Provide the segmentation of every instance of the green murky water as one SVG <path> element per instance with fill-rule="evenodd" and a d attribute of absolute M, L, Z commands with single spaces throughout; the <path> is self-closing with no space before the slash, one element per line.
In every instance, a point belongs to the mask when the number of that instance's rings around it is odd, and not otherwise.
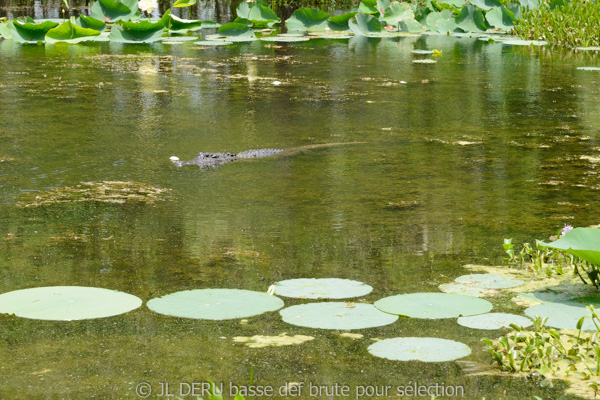
<path fill-rule="evenodd" d="M 387 295 L 437 290 L 437 286 L 465 273 L 464 263 L 499 264 L 503 237 L 513 237 L 516 243 L 545 238 L 567 223 L 577 226 L 597 225 L 600 183 L 596 158 L 600 156 L 600 73 L 575 70 L 579 66 L 598 66 L 597 55 L 552 54 L 547 50 L 489 44 L 471 38 L 429 37 L 388 40 L 357 38 L 347 41 L 316 40 L 291 45 L 237 44 L 223 48 L 200 49 L 191 44 L 167 45 L 23 46 L 0 40 L 0 175 L 0 292 L 47 285 L 78 285 L 114 288 L 147 300 L 183 289 L 228 287 L 264 291 L 277 280 L 305 277 L 340 277 L 365 281 L 376 289 L 360 300 L 371 303 Z M 393 398 L 397 385 L 462 385 L 468 399 L 568 398 L 560 389 L 543 389 L 519 379 L 467 375 L 476 363 L 489 363 L 480 338 L 491 334 L 458 326 L 455 320 L 402 320 L 385 327 L 361 330 L 364 339 L 354 340 L 332 332 L 286 325 L 276 312 L 248 319 L 247 324 L 178 319 L 152 313 L 145 307 L 118 317 L 65 323 L 0 317 L 0 399 L 135 399 L 138 382 L 149 382 L 157 399 L 165 381 L 173 394 L 179 394 L 180 383 L 214 381 L 247 385 L 253 365 L 255 384 L 279 387 L 287 382 L 305 382 L 300 398 L 354 398 L 356 385 L 392 386 L 387 396 L 375 395 L 366 398 Z M 47 189 L 103 180 L 140 182 L 172 190 L 156 205 L 81 203 L 22 209 L 15 204 Z M 373 338 L 428 336 L 459 340 L 471 346 L 472 354 L 461 361 L 436 364 L 394 362 L 373 357 L 366 351 Z M 211 170 L 172 167 L 168 156 L 192 159 L 198 151 L 237 151 L 265 147 L 290 147 L 333 142 L 362 142 L 307 151 L 288 156 L 236 162 Z M 314 340 L 297 346 L 255 349 L 233 342 L 233 336 L 276 335 L 282 333 L 316 336 Z M 310 396 L 308 385 L 350 385 L 350 396 Z M 436 48 L 444 52 L 435 65 L 413 64 L 412 48 Z M 520 312 L 521 308 L 495 298 L 495 311 Z"/>

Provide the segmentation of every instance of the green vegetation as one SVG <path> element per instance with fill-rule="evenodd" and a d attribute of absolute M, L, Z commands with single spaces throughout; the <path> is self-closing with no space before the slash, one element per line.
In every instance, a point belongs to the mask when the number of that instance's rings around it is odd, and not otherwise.
<path fill-rule="evenodd" d="M 519 23 L 514 27 L 515 31 L 522 39 L 543 40 L 554 45 L 565 45 L 571 47 L 581 47 L 600 46 L 600 8 L 599 4 L 590 0 L 574 0 L 567 2 L 560 0 L 555 0 L 543 4 L 537 9 L 533 8 L 523 13 Z"/>

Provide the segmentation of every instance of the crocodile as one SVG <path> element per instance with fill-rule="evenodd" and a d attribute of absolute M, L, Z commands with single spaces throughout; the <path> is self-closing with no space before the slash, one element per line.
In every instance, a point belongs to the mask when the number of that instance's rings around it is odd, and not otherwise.
<path fill-rule="evenodd" d="M 175 166 L 180 167 L 188 165 L 196 165 L 200 168 L 214 168 L 237 160 L 244 159 L 263 158 L 278 155 L 291 155 L 302 151 L 319 148 L 336 146 L 348 144 L 355 144 L 360 142 L 351 142 L 347 143 L 339 143 L 317 144 L 283 149 L 271 148 L 256 149 L 235 153 L 223 152 L 219 153 L 201 152 L 194 159 L 187 161 L 181 161 L 175 156 L 169 157 Z"/>

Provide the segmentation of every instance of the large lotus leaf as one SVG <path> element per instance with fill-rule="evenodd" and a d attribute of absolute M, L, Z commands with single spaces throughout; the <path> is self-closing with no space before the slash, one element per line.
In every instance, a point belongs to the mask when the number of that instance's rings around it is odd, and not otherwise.
<path fill-rule="evenodd" d="M 253 31 L 245 24 L 232 22 L 233 23 L 228 23 L 221 26 L 217 31 L 220 35 L 229 37 L 234 36 L 255 36 Z"/>
<path fill-rule="evenodd" d="M 328 302 L 319 302 L 292 306 L 281 310 L 280 313 L 284 321 L 291 324 L 299 326 L 322 329 L 350 330 L 351 329 L 362 329 L 387 325 L 396 321 L 398 317 L 377 310 L 373 305 L 360 303 Z"/>
<path fill-rule="evenodd" d="M 435 30 L 440 33 L 454 32 L 458 27 L 454 18 L 450 10 L 442 10 L 440 17 L 437 21 L 435 25 Z"/>
<path fill-rule="evenodd" d="M 308 31 L 316 31 L 325 30 L 327 27 L 327 21 L 329 18 L 329 14 L 319 10 L 311 8 L 300 8 L 294 12 L 290 18 L 286 22 L 287 30 Z"/>
<path fill-rule="evenodd" d="M 341 31 L 345 31 L 349 29 L 348 21 L 358 13 L 356 12 L 350 12 L 342 15 L 330 17 L 328 20 L 328 26 L 330 30 Z"/>
<path fill-rule="evenodd" d="M 486 31 L 487 27 L 484 16 L 481 10 L 472 5 L 468 5 L 463 7 L 460 13 L 456 18 L 456 22 L 459 28 L 466 32 L 477 32 Z"/>
<path fill-rule="evenodd" d="M 578 257 L 594 265 L 600 266 L 600 229 L 588 228 L 575 228 L 559 239 L 553 242 L 548 243 L 540 242 L 540 245 L 551 248 L 565 251 Z"/>
<path fill-rule="evenodd" d="M 508 328 L 511 324 L 515 324 L 519 326 L 526 327 L 532 325 L 532 321 L 528 318 L 514 314 L 498 313 L 490 313 L 481 315 L 462 317 L 458 318 L 458 324 L 469 328 L 487 330 L 495 330 L 503 328 Z"/>
<path fill-rule="evenodd" d="M 275 294 L 283 296 L 297 298 L 320 299 L 324 298 L 331 299 L 339 299 L 357 297 L 366 295 L 372 291 L 372 287 L 362 282 L 347 279 L 329 278 L 322 278 L 318 279 L 310 278 L 300 278 L 281 281 L 275 284 Z"/>
<path fill-rule="evenodd" d="M 89 29 L 93 29 L 98 31 L 101 32 L 105 31 L 106 27 L 106 23 L 104 22 L 91 17 L 87 17 L 83 15 L 80 15 L 75 21 L 75 23 L 79 26 L 83 28 Z"/>
<path fill-rule="evenodd" d="M 138 308 L 143 303 L 138 297 L 122 292 L 100 288 L 73 286 L 51 286 L 17 290 L 0 295 L 0 313 L 11 314 L 26 318 L 44 320 L 58 320 L 65 321 L 100 318 L 122 314 Z"/>
<path fill-rule="evenodd" d="M 543 318 L 548 318 L 546 325 L 552 327 L 560 329 L 576 329 L 578 321 L 584 316 L 591 317 L 591 312 L 587 310 L 586 305 L 592 305 L 597 308 L 600 307 L 600 297 L 583 297 L 570 300 L 557 302 L 548 302 L 530 307 L 525 310 L 525 314 L 532 318 L 539 316 Z M 596 327 L 590 318 L 586 318 L 581 329 L 589 331 L 596 331 Z"/>
<path fill-rule="evenodd" d="M 435 0 L 439 3 L 444 4 L 458 8 L 459 8 L 463 7 L 466 3 L 466 0 Z"/>
<path fill-rule="evenodd" d="M 172 316 L 195 319 L 221 320 L 230 319 L 244 318 L 278 310 L 284 306 L 284 302 L 279 298 L 263 292 L 235 289 L 198 289 L 177 292 L 158 298 L 153 299 L 147 302 L 147 307 L 153 311 L 162 314 Z"/>
<path fill-rule="evenodd" d="M 59 26 L 48 31 L 45 37 L 46 43 L 63 42 L 75 43 L 88 40 L 92 37 L 100 35 L 100 31 L 94 29 L 82 28 L 75 23 L 75 17 L 71 17 L 70 20 L 65 22 Z"/>
<path fill-rule="evenodd" d="M 491 303 L 486 300 L 475 297 L 455 294 L 443 293 L 414 293 L 412 294 L 404 294 L 392 296 L 381 299 L 374 303 L 375 307 L 382 311 L 392 314 L 405 316 L 413 318 L 431 319 L 446 318 L 455 318 L 461 316 L 465 316 L 481 314 L 489 312 L 493 307 Z"/>
<path fill-rule="evenodd" d="M 496 7 L 499 7 L 503 4 L 498 0 L 469 0 L 470 3 L 475 6 L 483 10 L 489 10 Z"/>
<path fill-rule="evenodd" d="M 14 20 L 12 26 L 15 28 L 13 32 L 13 39 L 17 42 L 33 42 L 44 41 L 45 36 L 48 31 L 53 28 L 57 27 L 59 24 L 54 22 L 48 21 L 44 22 L 40 24 L 35 24 L 30 22 L 26 23 L 22 23 L 16 20 Z"/>
<path fill-rule="evenodd" d="M 530 9 L 535 9 L 539 8 L 540 1 L 538 0 L 518 0 L 520 5 L 523 7 L 526 7 Z"/>
<path fill-rule="evenodd" d="M 499 274 L 487 273 L 485 274 L 470 274 L 461 276 L 455 279 L 456 282 L 469 286 L 487 289 L 506 289 L 516 287 L 524 284 L 524 282 L 520 280 L 511 277 L 507 277 Z"/>
<path fill-rule="evenodd" d="M 376 6 L 378 11 L 380 15 L 383 15 L 386 9 L 390 6 L 391 2 L 390 0 L 377 0 Z"/>
<path fill-rule="evenodd" d="M 393 25 L 397 25 L 400 21 L 414 19 L 414 13 L 411 7 L 406 3 L 400 3 L 397 1 L 393 1 L 390 5 L 385 11 L 384 15 L 381 19 L 388 24 Z"/>
<path fill-rule="evenodd" d="M 413 18 L 409 19 L 408 19 L 400 21 L 400 27 L 401 31 L 410 33 L 423 32 L 425 29 L 425 27 Z"/>
<path fill-rule="evenodd" d="M 362 0 L 360 4 L 359 5 L 359 13 L 366 14 L 378 14 L 379 12 L 377 8 L 377 0 Z"/>
<path fill-rule="evenodd" d="M 114 22 L 119 19 L 126 20 L 134 20 L 139 19 L 138 0 L 98 0 L 92 4 L 90 16 L 98 20 L 109 22 Z"/>
<path fill-rule="evenodd" d="M 171 32 L 180 33 L 184 33 L 190 31 L 196 31 L 202 29 L 203 25 L 202 21 L 198 20 L 190 20 L 182 19 L 178 17 L 170 14 L 170 8 L 164 14 L 161 21 L 165 27 L 169 27 Z"/>
<path fill-rule="evenodd" d="M 505 31 L 511 30 L 517 20 L 514 15 L 514 13 L 502 5 L 498 6 L 500 7 L 495 7 L 491 10 L 486 13 L 485 17 L 487 21 L 490 25 Z"/>
<path fill-rule="evenodd" d="M 383 30 L 381 24 L 377 18 L 372 15 L 359 13 L 348 21 L 349 27 L 356 35 L 361 36 L 366 36 L 370 34 L 379 33 Z"/>
<path fill-rule="evenodd" d="M 470 348 L 465 344 L 445 339 L 422 337 L 398 337 L 379 341 L 369 346 L 368 352 L 377 357 L 400 361 L 410 361 L 415 360 L 425 362 L 444 362 L 459 359 L 468 356 L 471 352 Z"/>
<path fill-rule="evenodd" d="M 243 0 L 238 7 L 236 13 L 238 17 L 247 19 L 252 21 L 261 22 L 268 22 L 277 23 L 281 22 L 273 10 L 264 3 L 258 2 L 249 3 Z"/>
<path fill-rule="evenodd" d="M 12 21 L 7 21 L 9 22 L 0 22 L 0 36 L 1 36 L 10 41 L 13 37 L 14 26 Z"/>
<path fill-rule="evenodd" d="M 146 43 L 158 41 L 162 39 L 164 25 L 161 21 L 154 23 L 147 21 L 128 22 L 120 20 L 113 25 L 109 36 L 110 40 L 115 42 L 136 43 Z"/>

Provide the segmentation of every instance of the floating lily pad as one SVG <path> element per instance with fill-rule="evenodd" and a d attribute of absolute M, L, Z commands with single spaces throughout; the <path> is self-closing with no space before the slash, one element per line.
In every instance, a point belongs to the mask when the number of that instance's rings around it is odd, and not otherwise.
<path fill-rule="evenodd" d="M 268 37 L 261 37 L 260 39 L 261 41 L 270 42 L 280 42 L 285 43 L 302 42 L 310 40 L 309 38 L 305 37 L 282 36 L 281 36 L 272 36 Z"/>
<path fill-rule="evenodd" d="M 371 292 L 373 288 L 365 283 L 348 279 L 328 278 L 315 279 L 307 278 L 293 279 L 281 281 L 275 284 L 275 293 L 282 296 L 296 298 L 321 299 L 339 299 L 363 296 Z"/>
<path fill-rule="evenodd" d="M 377 342 L 368 347 L 368 351 L 373 355 L 377 357 L 400 361 L 409 361 L 416 360 L 426 362 L 444 362 L 459 359 L 468 356 L 471 352 L 470 348 L 465 344 L 445 339 L 422 337 L 399 337 L 382 340 Z"/>
<path fill-rule="evenodd" d="M 600 51 L 600 47 L 597 47 L 591 46 L 589 47 L 576 47 L 576 50 L 585 51 Z"/>
<path fill-rule="evenodd" d="M 437 61 L 430 59 L 417 59 L 412 61 L 413 63 L 424 64 L 433 64 L 437 62 Z"/>
<path fill-rule="evenodd" d="M 570 300 L 558 302 L 548 302 L 530 307 L 525 310 L 525 314 L 532 318 L 539 316 L 543 318 L 548 318 L 546 325 L 552 327 L 560 329 L 576 329 L 577 322 L 584 316 L 591 316 L 591 313 L 586 309 L 586 305 L 592 305 L 598 309 L 600 306 L 600 297 L 581 297 Z M 582 327 L 583 330 L 596 331 L 596 327 L 590 318 L 586 318 Z"/>
<path fill-rule="evenodd" d="M 322 302 L 318 303 L 314 303 L 291 306 L 280 311 L 283 320 L 288 323 L 299 326 L 322 329 L 348 330 L 353 329 L 360 329 L 383 326 L 395 322 L 398 318 L 397 316 L 388 314 L 377 310 L 373 305 L 358 303 L 330 302 Z"/>
<path fill-rule="evenodd" d="M 135 21 L 137 22 L 119 20 L 111 27 L 111 31 L 109 36 L 111 41 L 125 43 L 148 43 L 162 40 L 164 25 L 161 21 L 154 23 L 147 21 Z"/>
<path fill-rule="evenodd" d="M 455 279 L 456 282 L 469 286 L 477 287 L 487 289 L 505 289 L 519 286 L 525 283 L 522 281 L 511 277 L 501 276 L 503 275 L 488 273 L 490 274 L 472 274 L 461 276 Z"/>
<path fill-rule="evenodd" d="M 196 36 L 171 36 L 167 37 L 163 37 L 162 41 L 165 42 L 184 42 L 197 40 L 200 39 Z"/>
<path fill-rule="evenodd" d="M 6 293 L 0 295 L 0 313 L 11 314 L 24 318 L 44 320 L 56 320 L 65 321 L 102 318 L 122 314 L 138 308 L 142 305 L 142 300 L 135 296 L 122 292 L 101 288 L 73 286 L 50 286 L 18 290 Z"/>
<path fill-rule="evenodd" d="M 543 46 L 548 44 L 544 41 L 528 40 L 512 39 L 514 40 L 508 40 L 502 41 L 503 44 L 519 46 Z"/>
<path fill-rule="evenodd" d="M 161 21 L 165 27 L 169 28 L 170 32 L 178 32 L 183 33 L 187 32 L 200 30 L 204 27 L 202 21 L 198 20 L 191 20 L 183 19 L 171 14 L 170 9 L 166 11 L 161 19 Z"/>
<path fill-rule="evenodd" d="M 309 35 L 315 38 L 321 39 L 342 40 L 346 40 L 350 39 L 354 36 L 353 35 L 345 34 L 325 33 L 319 33 L 315 32 L 313 33 L 309 33 Z"/>
<path fill-rule="evenodd" d="M 532 325 L 532 321 L 528 318 L 514 314 L 500 313 L 490 313 L 481 315 L 462 317 L 458 318 L 458 324 L 470 328 L 488 330 L 495 330 L 509 327 L 510 324 L 514 324 L 525 327 Z"/>
<path fill-rule="evenodd" d="M 263 292 L 235 289 L 198 289 L 177 292 L 148 301 L 147 305 L 149 309 L 161 314 L 179 317 L 198 319 L 218 320 L 242 318 L 253 316 L 280 309 L 284 306 L 284 302 L 279 298 Z"/>
<path fill-rule="evenodd" d="M 491 311 L 493 307 L 491 303 L 486 300 L 475 297 L 455 294 L 443 293 L 414 293 L 410 294 L 404 294 L 387 297 L 377 301 L 374 305 L 380 310 L 391 314 L 407 316 L 413 318 L 433 319 L 444 318 L 455 318 L 461 316 L 465 316 L 481 314 Z"/>
<path fill-rule="evenodd" d="M 577 67 L 577 70 L 594 71 L 600 71 L 600 67 Z"/>
<path fill-rule="evenodd" d="M 231 41 L 219 40 L 209 40 L 205 41 L 201 41 L 193 42 L 195 44 L 201 46 L 222 46 L 231 45 L 232 43 Z"/>
<path fill-rule="evenodd" d="M 465 285 L 460 283 L 454 282 L 446 283 L 439 286 L 438 287 L 439 290 L 445 293 L 451 293 L 471 296 L 478 297 L 482 297 L 491 296 L 497 293 L 497 291 L 488 289 Z"/>
<path fill-rule="evenodd" d="M 258 38 L 254 37 L 241 36 L 237 37 L 228 37 L 224 39 L 224 41 L 236 43 L 242 43 L 249 42 L 258 41 Z"/>
<path fill-rule="evenodd" d="M 84 28 L 76 24 L 75 17 L 71 17 L 70 19 L 57 27 L 49 30 L 46 34 L 45 39 L 47 43 L 61 42 L 76 43 L 88 40 L 92 37 L 100 35 L 100 31 L 92 28 Z"/>
<path fill-rule="evenodd" d="M 411 53 L 416 54 L 427 55 L 432 54 L 435 52 L 432 50 L 422 50 L 416 49 L 418 50 L 412 50 Z"/>

